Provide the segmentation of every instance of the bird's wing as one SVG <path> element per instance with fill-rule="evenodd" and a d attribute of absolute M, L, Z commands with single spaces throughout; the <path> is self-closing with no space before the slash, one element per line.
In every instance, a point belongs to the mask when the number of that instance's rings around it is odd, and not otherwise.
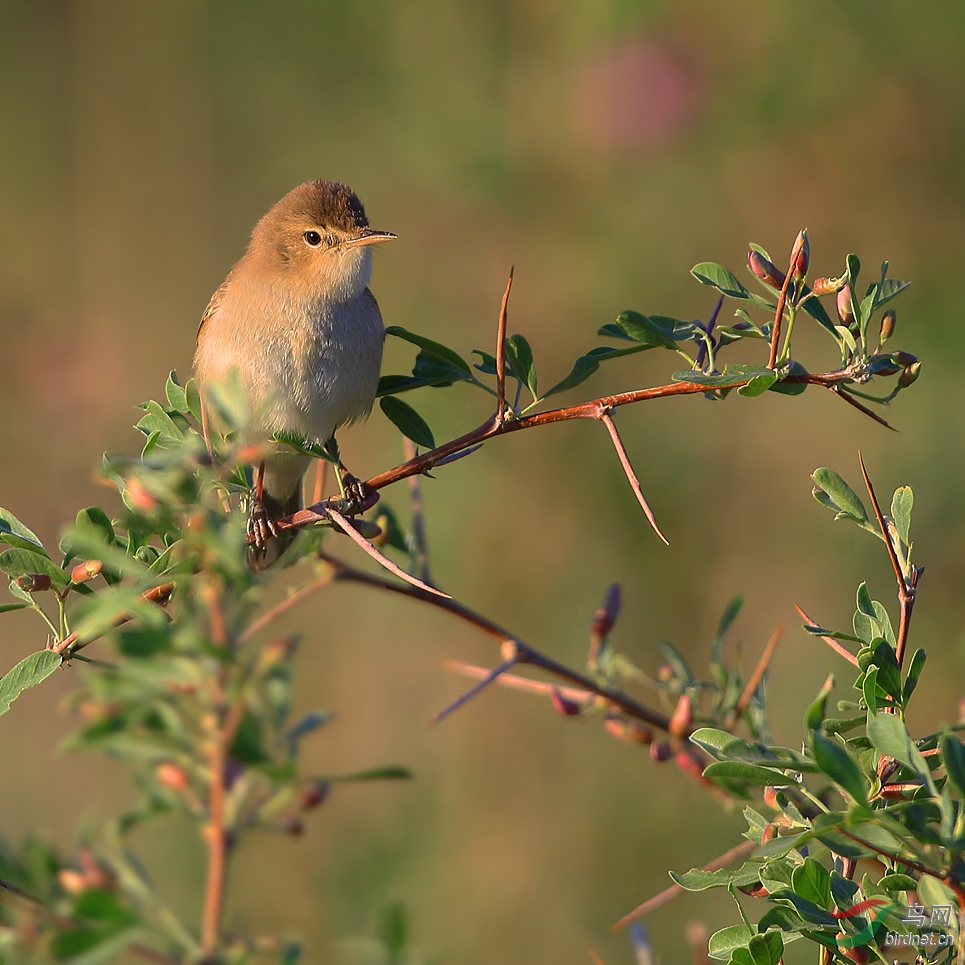
<path fill-rule="evenodd" d="M 203 314 L 200 322 L 196 340 L 199 344 L 206 322 L 216 314 L 223 302 L 229 289 L 232 274 L 230 271 L 228 275 L 212 296 Z"/>
<path fill-rule="evenodd" d="M 371 305 L 381 323 L 382 318 L 376 298 L 368 287 L 366 287 L 362 296 L 366 304 Z"/>

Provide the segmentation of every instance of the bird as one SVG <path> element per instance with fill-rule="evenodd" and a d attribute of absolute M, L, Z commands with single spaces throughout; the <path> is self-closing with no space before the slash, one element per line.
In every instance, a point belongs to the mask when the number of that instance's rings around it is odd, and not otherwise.
<path fill-rule="evenodd" d="M 324 447 L 339 427 L 367 418 L 376 398 L 385 331 L 377 301 L 368 287 L 372 270 L 372 247 L 396 238 L 394 233 L 370 228 L 361 202 L 351 187 L 337 181 L 310 180 L 292 189 L 255 224 L 247 250 L 212 296 L 199 325 L 193 366 L 203 400 L 210 385 L 234 377 L 247 397 L 257 432 L 268 440 L 277 434 L 294 434 Z M 266 568 L 286 548 L 273 523 L 301 509 L 301 488 L 311 458 L 280 446 L 264 458 L 261 492 L 256 491 L 249 503 L 249 527 L 258 564 Z"/>

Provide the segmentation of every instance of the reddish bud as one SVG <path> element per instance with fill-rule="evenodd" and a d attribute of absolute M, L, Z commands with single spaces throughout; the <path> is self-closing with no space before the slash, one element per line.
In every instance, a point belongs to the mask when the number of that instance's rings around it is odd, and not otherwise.
<path fill-rule="evenodd" d="M 570 717 L 579 715 L 582 706 L 577 702 L 567 697 L 561 692 L 559 688 L 553 687 L 550 693 L 553 706 L 556 711 L 562 716 Z"/>
<path fill-rule="evenodd" d="M 793 246 L 790 260 L 792 280 L 798 282 L 806 276 L 809 269 L 810 247 L 806 229 L 803 229 L 798 235 Z"/>
<path fill-rule="evenodd" d="M 772 262 L 752 248 L 748 253 L 748 265 L 752 273 L 759 279 L 776 289 L 782 289 L 786 277 Z"/>
<path fill-rule="evenodd" d="M 45 591 L 51 589 L 51 579 L 49 575 L 45 574 L 26 574 L 16 579 L 16 585 L 22 590 L 29 593 Z"/>
<path fill-rule="evenodd" d="M 776 789 L 769 786 L 765 788 L 763 796 L 764 803 L 769 807 L 775 810 L 780 810 L 780 806 L 778 802 Z"/>
<path fill-rule="evenodd" d="M 815 280 L 811 287 L 812 292 L 818 296 L 822 296 L 839 292 L 845 283 L 846 276 L 842 276 L 838 278 L 831 278 L 821 277 Z"/>
<path fill-rule="evenodd" d="M 685 738 L 689 733 L 693 723 L 693 712 L 691 698 L 684 693 L 679 699 L 670 721 L 668 729 L 671 735 L 678 738 Z"/>
<path fill-rule="evenodd" d="M 602 645 L 614 626 L 620 611 L 621 603 L 621 591 L 619 583 L 613 583 L 608 588 L 601 605 L 595 612 L 590 632 L 590 646 L 588 658 L 588 663 L 592 666 L 596 665 Z"/>
<path fill-rule="evenodd" d="M 894 310 L 889 310 L 882 316 L 879 337 L 879 344 L 884 344 L 894 333 L 896 326 L 896 314 Z"/>
<path fill-rule="evenodd" d="M 762 833 L 762 844 L 766 844 L 768 842 L 775 836 L 776 830 L 775 824 L 769 822 L 765 827 Z"/>
<path fill-rule="evenodd" d="M 162 763 L 157 766 L 155 770 L 155 777 L 159 783 L 173 790 L 181 790 L 187 786 L 188 782 L 188 777 L 185 771 L 177 765 L 170 763 Z"/>
<path fill-rule="evenodd" d="M 854 323 L 855 317 L 852 309 L 851 298 L 851 290 L 849 285 L 845 285 L 838 291 L 836 302 L 837 314 L 842 324 L 849 327 Z"/>
<path fill-rule="evenodd" d="M 132 477 L 127 480 L 126 489 L 130 501 L 136 509 L 146 513 L 153 511 L 156 505 L 156 500 L 146 489 L 137 477 Z"/>
<path fill-rule="evenodd" d="M 97 560 L 89 560 L 74 567 L 71 572 L 71 582 L 75 584 L 81 584 L 95 578 L 102 570 L 103 565 L 101 561 Z"/>
<path fill-rule="evenodd" d="M 298 797 L 299 804 L 302 810 L 307 811 L 312 809 L 323 803 L 328 797 L 330 790 L 330 785 L 324 781 L 316 781 L 301 790 Z"/>
<path fill-rule="evenodd" d="M 80 894 L 89 888 L 85 876 L 76 870 L 64 868 L 59 871 L 57 876 L 58 882 L 63 890 L 70 894 L 75 895 Z"/>
<path fill-rule="evenodd" d="M 704 766 L 686 747 L 675 755 L 675 761 L 678 767 L 692 777 L 704 783 L 713 784 L 710 780 L 703 777 Z"/>
<path fill-rule="evenodd" d="M 647 745 L 652 743 L 653 737 L 652 729 L 638 721 L 630 719 L 618 714 L 608 714 L 604 721 L 605 729 L 614 737 L 619 740 L 639 743 Z"/>
<path fill-rule="evenodd" d="M 662 662 L 657 669 L 657 679 L 663 683 L 668 683 L 673 680 L 675 675 L 672 666 L 666 662 Z"/>
<path fill-rule="evenodd" d="M 905 367 L 899 376 L 897 382 L 898 387 L 902 389 L 906 388 L 913 384 L 918 378 L 920 374 L 921 362 L 917 361 Z"/>
<path fill-rule="evenodd" d="M 663 739 L 660 739 L 650 744 L 650 754 L 652 759 L 656 762 L 661 763 L 669 760 L 673 753 L 669 742 Z"/>
<path fill-rule="evenodd" d="M 769 893 L 762 883 L 758 882 L 753 885 L 738 886 L 738 890 L 749 896 L 756 897 L 767 897 Z"/>

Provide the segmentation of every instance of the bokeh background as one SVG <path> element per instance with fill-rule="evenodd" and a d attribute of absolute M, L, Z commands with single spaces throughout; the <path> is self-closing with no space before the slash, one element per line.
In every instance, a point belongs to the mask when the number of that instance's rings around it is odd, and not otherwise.
<path fill-rule="evenodd" d="M 673 399 L 621 410 L 618 421 L 671 548 L 648 531 L 600 426 L 568 424 L 498 440 L 423 485 L 433 566 L 448 590 L 562 660 L 583 662 L 589 617 L 610 580 L 623 583 L 626 607 L 613 642 L 647 670 L 656 667 L 658 641 L 670 639 L 700 668 L 724 602 L 739 591 L 748 601 L 733 633 L 752 662 L 777 624 L 789 627 L 774 664 L 769 694 L 776 737 L 795 741 L 805 706 L 837 659 L 798 629 L 795 600 L 826 624 L 848 625 L 859 580 L 891 606 L 894 590 L 880 543 L 831 519 L 810 497 L 808 473 L 828 464 L 855 481 L 859 446 L 881 491 L 913 485 L 917 558 L 927 566 L 914 619 L 914 641 L 931 655 L 912 723 L 921 729 L 956 719 L 965 666 L 961 613 L 963 499 L 961 275 L 965 249 L 965 6 L 955 1 L 813 0 L 809 3 L 575 0 L 380 3 L 1 0 L 0 18 L 0 501 L 51 543 L 78 509 L 110 498 L 91 478 L 101 450 L 136 451 L 135 403 L 160 395 L 169 368 L 188 374 L 198 318 L 261 214 L 294 184 L 315 176 L 348 181 L 361 195 L 373 226 L 397 231 L 400 241 L 378 251 L 373 286 L 385 318 L 459 349 L 492 348 L 498 303 L 510 264 L 517 268 L 509 328 L 531 339 L 544 385 L 557 380 L 622 309 L 706 319 L 715 299 L 687 273 L 696 261 L 719 260 L 740 274 L 750 239 L 784 257 L 799 227 L 809 226 L 814 274 L 839 274 L 848 250 L 915 283 L 899 301 L 895 344 L 923 358 L 923 377 L 887 414 L 901 433 L 890 433 L 815 388 L 798 398 Z M 731 845 L 743 824 L 676 770 L 587 726 L 562 720 L 537 698 L 493 690 L 435 729 L 426 721 L 465 685 L 440 667 L 444 657 L 494 663 L 492 642 L 441 615 L 351 588 L 336 588 L 290 617 L 303 632 L 298 701 L 339 715 L 309 747 L 305 768 L 320 773 L 396 761 L 416 771 L 412 784 L 341 788 L 313 817 L 303 840 L 259 840 L 240 853 L 228 919 L 240 929 L 291 928 L 309 940 L 308 962 L 330 961 L 344 936 L 371 934 L 387 902 L 405 902 L 415 943 L 437 962 L 585 962 L 591 946 L 611 965 L 630 961 L 630 948 L 609 924 L 667 884 L 666 871 L 701 864 Z M 70 671 L 25 696 L 0 724 L 0 832 L 14 843 L 35 828 L 66 844 L 78 826 L 116 810 L 131 792 L 110 762 L 56 753 L 70 722 L 57 706 L 72 684 Z M 174 905 L 192 917 L 200 893 L 201 847 L 173 820 L 136 842 Z M 676 901 L 648 923 L 664 962 L 686 961 L 684 927 L 696 919 L 712 930 L 735 919 L 727 902 L 697 895 Z M 486 398 L 459 387 L 409 396 L 443 439 L 485 418 Z M 568 399 L 663 382 L 678 364 L 656 351 L 610 363 Z M 400 437 L 378 410 L 366 426 L 343 435 L 343 455 L 361 476 L 400 460 Z M 44 641 L 27 616 L 3 617 L 0 664 L 5 668 Z M 805 323 L 795 353 L 817 367 L 834 359 Z M 390 341 L 384 371 L 407 372 L 413 353 Z M 404 513 L 404 486 L 387 496 Z"/>

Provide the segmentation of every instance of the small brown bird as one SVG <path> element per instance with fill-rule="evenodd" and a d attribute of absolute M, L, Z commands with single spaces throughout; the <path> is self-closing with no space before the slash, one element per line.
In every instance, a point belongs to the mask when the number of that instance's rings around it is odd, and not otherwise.
<path fill-rule="evenodd" d="M 236 375 L 267 437 L 277 432 L 292 432 L 321 445 L 326 444 L 338 427 L 367 417 L 376 396 L 385 333 L 378 305 L 368 286 L 371 274 L 371 246 L 396 238 L 393 233 L 371 229 L 358 196 L 345 184 L 317 180 L 300 184 L 273 206 L 255 226 L 248 249 L 212 297 L 200 324 L 193 367 L 203 394 L 206 384 Z M 272 537 L 272 522 L 301 508 L 301 484 L 310 459 L 280 450 L 266 458 L 262 501 L 251 506 L 251 526 L 265 566 L 285 548 Z"/>

